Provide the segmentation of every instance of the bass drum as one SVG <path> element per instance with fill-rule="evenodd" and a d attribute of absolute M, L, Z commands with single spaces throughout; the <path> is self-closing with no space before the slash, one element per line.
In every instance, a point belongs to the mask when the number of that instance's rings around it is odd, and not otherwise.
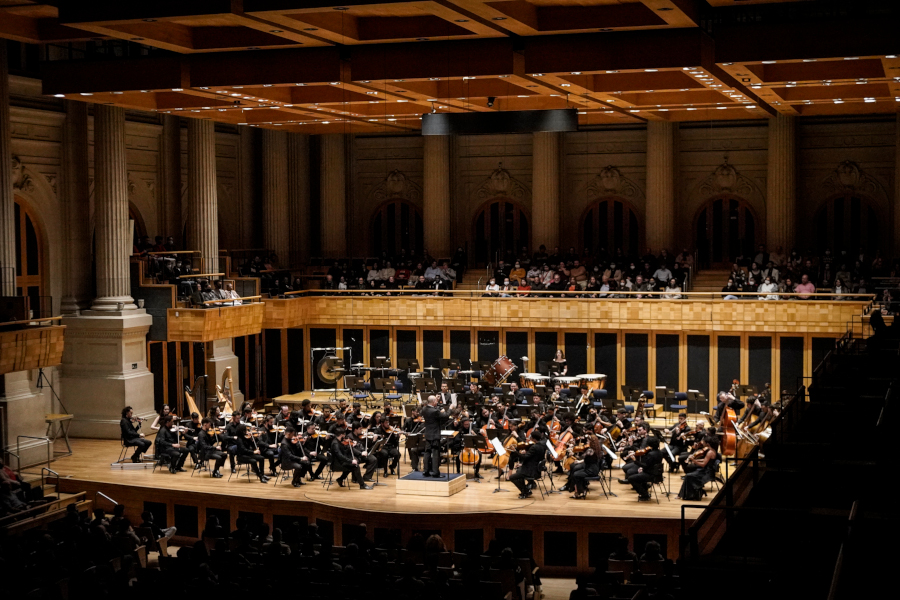
<path fill-rule="evenodd" d="M 485 380 L 492 385 L 497 385 L 505 382 L 506 380 L 517 368 L 511 359 L 504 355 L 498 358 L 492 365 L 490 370 L 485 373 Z"/>

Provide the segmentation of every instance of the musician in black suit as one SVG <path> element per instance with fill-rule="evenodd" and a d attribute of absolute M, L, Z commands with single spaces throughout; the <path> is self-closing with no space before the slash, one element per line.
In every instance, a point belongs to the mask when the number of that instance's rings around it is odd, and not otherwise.
<path fill-rule="evenodd" d="M 357 461 L 365 467 L 363 478 L 363 482 L 369 482 L 374 478 L 378 463 L 378 459 L 369 452 L 376 442 L 374 436 L 370 437 L 360 422 L 354 422 L 352 426 L 352 431 L 347 437 L 353 442 L 352 449 Z"/>
<path fill-rule="evenodd" d="M 135 447 L 135 451 L 131 458 L 134 463 L 140 463 L 141 459 L 140 455 L 146 452 L 152 444 L 149 440 L 146 440 L 143 434 L 138 431 L 140 424 L 138 420 L 138 428 L 135 427 L 133 421 L 133 408 L 127 405 L 122 411 L 122 418 L 120 422 L 121 436 L 124 447 Z"/>
<path fill-rule="evenodd" d="M 244 424 L 240 424 L 237 429 L 237 456 L 243 459 L 250 467 L 262 483 L 266 483 L 270 480 L 263 472 L 263 466 L 266 459 L 261 453 L 256 441 L 255 441 L 249 428 Z"/>
<path fill-rule="evenodd" d="M 311 480 L 321 479 L 321 473 L 324 469 L 328 461 L 326 454 L 330 444 L 330 438 L 326 431 L 317 432 L 315 423 L 308 423 L 306 427 L 306 431 L 301 440 L 307 455 L 310 461 Z M 318 463 L 316 469 L 312 473 L 312 463 Z"/>
<path fill-rule="evenodd" d="M 455 400 L 452 395 L 450 391 L 449 386 L 447 382 L 441 382 L 441 389 L 439 397 L 439 402 L 446 408 L 455 408 L 456 404 Z"/>
<path fill-rule="evenodd" d="M 621 452 L 623 460 L 628 459 L 630 454 L 639 450 L 643 450 L 648 444 L 650 440 L 648 435 L 649 425 L 642 423 L 637 426 L 637 438 L 633 441 L 631 445 L 624 447 Z M 618 482 L 624 484 L 628 484 L 627 478 L 637 472 L 639 465 L 633 460 L 629 460 L 621 467 L 625 474 L 626 479 L 619 479 Z"/>
<path fill-rule="evenodd" d="M 201 423 L 201 429 L 198 433 L 197 438 L 197 452 L 200 459 L 208 461 L 214 461 L 214 465 L 211 471 L 211 476 L 215 478 L 222 478 L 220 470 L 224 463 L 226 454 L 216 448 L 217 441 L 216 436 L 209 433 L 212 423 L 211 418 L 204 418 Z"/>
<path fill-rule="evenodd" d="M 226 424 L 222 447 L 228 454 L 231 470 L 235 471 L 235 455 L 237 454 L 238 438 L 238 428 L 242 425 L 240 413 L 236 411 L 231 414 L 231 420 Z"/>
<path fill-rule="evenodd" d="M 292 487 L 298 487 L 304 485 L 303 477 L 306 473 L 311 471 L 311 465 L 301 441 L 295 437 L 295 431 L 293 427 L 289 425 L 285 428 L 283 439 L 280 444 L 280 450 L 281 466 L 282 470 L 293 470 Z"/>
<path fill-rule="evenodd" d="M 418 408 L 412 410 L 411 416 L 405 419 L 403 427 L 404 432 L 415 435 L 423 433 L 424 429 L 424 423 L 420 416 Z M 407 444 L 407 449 L 413 471 L 419 471 L 420 449 L 418 445 L 414 446 Z"/>
<path fill-rule="evenodd" d="M 187 448 L 192 457 L 194 464 L 194 469 L 199 468 L 199 456 L 197 446 L 197 440 L 201 425 L 200 415 L 195 412 L 191 412 L 191 422 L 187 425 L 183 435 L 187 442 Z"/>
<path fill-rule="evenodd" d="M 358 462 L 354 455 L 353 451 L 349 444 L 349 440 L 345 440 L 346 429 L 340 428 L 334 431 L 335 435 L 330 448 L 330 453 L 332 461 L 332 470 L 341 473 L 337 480 L 338 485 L 343 487 L 348 474 L 353 473 L 353 479 L 359 483 L 361 489 L 371 489 L 373 488 L 363 482 Z"/>
<path fill-rule="evenodd" d="M 189 453 L 187 449 L 180 446 L 176 433 L 172 432 L 173 424 L 173 416 L 167 415 L 160 420 L 160 428 L 155 442 L 156 446 L 156 453 L 159 457 L 164 455 L 169 457 L 169 472 L 174 473 L 184 471 L 183 466 L 186 459 Z"/>
<path fill-rule="evenodd" d="M 659 449 L 660 442 L 658 438 L 654 437 L 649 437 L 647 445 L 651 450 L 642 456 L 637 458 L 635 462 L 637 466 L 633 474 L 629 475 L 627 480 L 638 494 L 639 501 L 648 501 L 652 498 L 649 493 L 649 486 L 653 480 L 661 476 L 662 468 L 663 454 Z"/>
<path fill-rule="evenodd" d="M 441 423 L 447 418 L 447 414 L 436 407 L 437 399 L 435 395 L 430 395 L 427 400 L 427 404 L 421 411 L 425 424 L 424 434 L 426 442 L 424 470 L 423 476 L 430 477 L 440 478 Z"/>
<path fill-rule="evenodd" d="M 399 463 L 400 458 L 399 445 L 399 431 L 395 431 L 386 420 L 381 422 L 376 431 L 384 441 L 381 448 L 376 455 L 379 464 L 383 469 L 383 476 L 388 477 L 388 469 L 390 469 L 390 474 L 393 475 Z"/>
<path fill-rule="evenodd" d="M 530 487 L 526 487 L 526 481 L 532 482 L 541 477 L 541 464 L 544 460 L 546 452 L 546 446 L 544 445 L 542 436 L 539 431 L 536 429 L 532 431 L 531 440 L 534 442 L 523 456 L 519 455 L 521 463 L 515 474 L 511 475 L 509 479 L 520 491 L 519 499 L 526 499 L 532 495 Z"/>

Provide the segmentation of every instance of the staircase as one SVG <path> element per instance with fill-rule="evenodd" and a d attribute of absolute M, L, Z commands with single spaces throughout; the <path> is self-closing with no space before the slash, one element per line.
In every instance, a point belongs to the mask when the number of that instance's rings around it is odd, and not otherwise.
<path fill-rule="evenodd" d="M 459 290 L 474 290 L 483 289 L 487 284 L 488 277 L 486 274 L 486 269 L 483 267 L 474 267 L 465 271 L 462 283 L 456 285 L 454 289 Z M 479 284 L 479 279 L 481 279 L 480 287 Z"/>
<path fill-rule="evenodd" d="M 730 273 L 729 269 L 705 269 L 707 270 L 697 271 L 693 279 L 692 292 L 719 292 L 726 284 Z"/>

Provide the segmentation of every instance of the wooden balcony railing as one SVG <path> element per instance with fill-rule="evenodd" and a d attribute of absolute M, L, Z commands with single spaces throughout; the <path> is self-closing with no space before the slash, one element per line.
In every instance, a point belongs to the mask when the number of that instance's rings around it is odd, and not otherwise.
<path fill-rule="evenodd" d="M 167 310 L 167 341 L 205 342 L 261 333 L 265 305 L 259 301 L 260 296 L 242 297 L 240 305 L 232 305 L 235 300 L 218 300 L 204 303 L 209 308 L 171 308 Z"/>
<path fill-rule="evenodd" d="M 52 317 L 43 319 L 8 322 L 0 324 L 0 375 L 18 371 L 56 366 L 60 364 L 64 347 L 66 326 L 54 325 L 62 317 Z"/>

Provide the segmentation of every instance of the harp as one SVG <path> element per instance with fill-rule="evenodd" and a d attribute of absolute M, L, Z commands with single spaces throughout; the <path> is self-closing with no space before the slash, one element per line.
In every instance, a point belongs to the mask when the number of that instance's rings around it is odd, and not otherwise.
<path fill-rule="evenodd" d="M 223 373 L 221 384 L 216 386 L 218 401 L 225 403 L 223 410 L 223 413 L 230 414 L 234 412 L 233 393 L 233 381 L 231 375 L 231 367 L 226 367 Z"/>
<path fill-rule="evenodd" d="M 195 399 L 196 397 L 196 380 L 195 382 L 195 389 L 192 390 L 192 388 L 186 385 L 184 387 L 184 394 L 187 411 L 187 416 L 195 412 L 203 416 L 203 413 L 199 410 Z"/>

